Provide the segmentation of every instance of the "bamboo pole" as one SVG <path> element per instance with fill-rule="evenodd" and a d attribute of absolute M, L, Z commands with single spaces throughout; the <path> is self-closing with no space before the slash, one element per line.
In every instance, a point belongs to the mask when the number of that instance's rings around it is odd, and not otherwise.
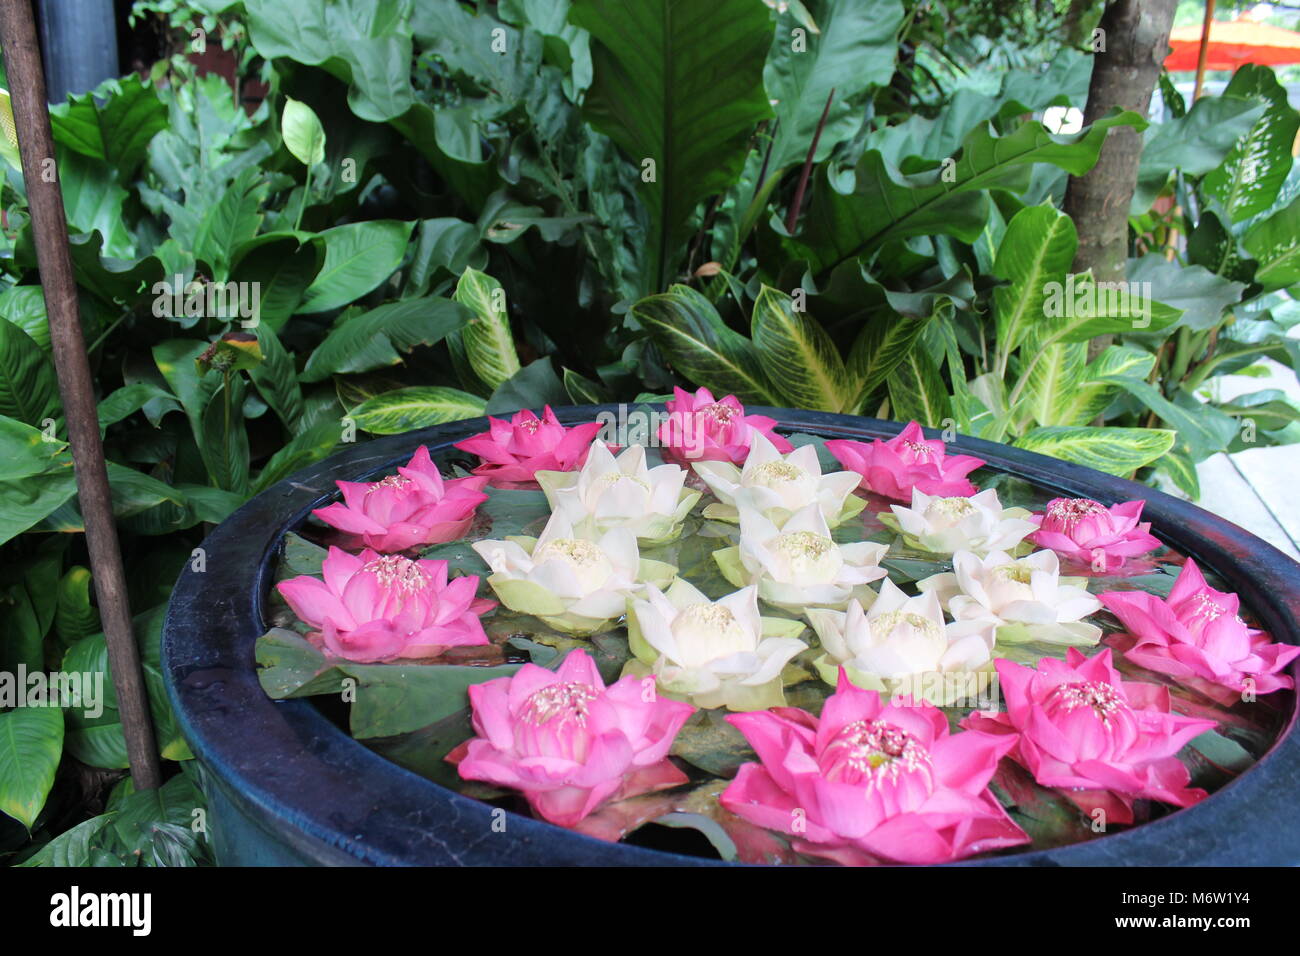
<path fill-rule="evenodd" d="M 78 303 L 60 183 L 58 178 L 40 54 L 30 0 L 0 0 L 0 33 L 43 292 L 47 310 L 53 356 L 67 426 L 88 550 L 132 775 L 136 789 L 154 789 L 161 783 L 156 744 L 132 623 L 97 415 L 93 383 L 78 314 Z"/>

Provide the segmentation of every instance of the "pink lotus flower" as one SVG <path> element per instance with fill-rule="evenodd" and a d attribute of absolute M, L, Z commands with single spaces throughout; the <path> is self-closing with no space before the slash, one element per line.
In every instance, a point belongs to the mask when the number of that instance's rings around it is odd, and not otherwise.
<path fill-rule="evenodd" d="M 1029 837 L 1017 827 L 987 787 L 1001 756 L 1012 748 L 1016 739 L 971 732 L 951 735 L 945 713 L 933 705 L 904 698 L 899 705 L 883 705 L 877 692 L 855 688 L 841 669 L 836 693 L 826 700 L 820 719 L 795 707 L 732 715 L 726 718 L 744 734 L 762 762 L 745 764 L 719 799 L 727 809 L 751 823 L 794 836 L 795 850 L 853 866 L 882 860 L 906 863 L 940 863 L 1029 841 Z"/>
<path fill-rule="evenodd" d="M 536 488 L 535 473 L 540 470 L 566 472 L 580 469 L 584 463 L 593 440 L 602 427 L 598 421 L 567 428 L 560 424 L 550 406 L 545 406 L 541 419 L 528 409 L 517 412 L 509 422 L 489 417 L 489 431 L 473 436 L 455 444 L 456 448 L 477 455 L 482 461 L 473 471 L 474 475 L 486 476 L 493 487 L 508 489 Z"/>
<path fill-rule="evenodd" d="M 1104 809 L 1106 823 L 1132 823 L 1134 798 L 1154 799 L 1185 807 L 1204 799 L 1206 791 L 1188 787 L 1190 773 L 1175 755 L 1191 739 L 1215 727 L 1217 722 L 1171 714 L 1169 689 L 1148 683 L 1122 681 L 1113 666 L 1109 648 L 1089 659 L 1072 647 L 1065 662 L 1051 658 L 1040 659 L 1037 670 L 1005 660 L 995 661 L 1007 710 L 992 718 L 975 712 L 960 723 L 966 729 L 1005 734 L 1017 742 L 1008 755 L 1031 772 L 1040 785 L 1062 789 L 1066 796 L 1087 812 Z"/>
<path fill-rule="evenodd" d="M 1295 686 L 1292 677 L 1278 672 L 1300 654 L 1300 647 L 1270 642 L 1266 633 L 1248 627 L 1238 614 L 1239 596 L 1210 588 L 1194 561 L 1188 558 L 1166 601 L 1143 591 L 1112 591 L 1098 595 L 1104 606 L 1119 618 L 1132 637 L 1124 656 L 1145 668 L 1183 680 L 1198 679 L 1239 692 L 1248 689 L 1260 694 Z"/>
<path fill-rule="evenodd" d="M 914 421 L 908 424 L 899 435 L 887 441 L 878 440 L 868 443 L 849 440 L 830 440 L 825 443 L 826 448 L 848 469 L 862 475 L 862 487 L 891 499 L 911 503 L 913 489 L 918 489 L 926 494 L 947 497 L 966 497 L 976 494 L 975 486 L 965 478 L 967 474 L 984 464 L 983 460 L 967 455 L 946 456 L 944 441 L 925 439 L 918 423 Z"/>
<path fill-rule="evenodd" d="M 1160 541 L 1150 534 L 1150 522 L 1139 522 L 1144 505 L 1141 500 L 1118 503 L 1108 508 L 1095 500 L 1080 498 L 1057 498 L 1049 502 L 1044 512 L 1032 515 L 1030 519 L 1039 523 L 1040 530 L 1029 535 L 1029 540 L 1041 547 L 1051 549 L 1059 554 L 1093 566 L 1095 570 L 1109 572 L 1121 568 L 1127 558 L 1139 556 L 1160 547 Z"/>
<path fill-rule="evenodd" d="M 322 566 L 323 580 L 306 574 L 277 583 L 277 589 L 300 619 L 316 629 L 325 648 L 335 656 L 357 662 L 378 662 L 401 658 L 426 658 L 438 656 L 448 647 L 489 644 L 479 617 L 496 606 L 494 601 L 475 598 L 479 577 L 466 575 L 448 581 L 448 562 L 441 560 L 412 560 L 398 555 L 381 555 L 369 549 L 356 556 L 331 546 Z"/>
<path fill-rule="evenodd" d="M 747 415 L 741 402 L 732 394 L 717 400 L 707 388 L 701 387 L 693 395 L 678 387 L 674 387 L 674 400 L 667 402 L 668 420 L 660 427 L 658 438 L 667 456 L 690 461 L 712 460 L 742 464 L 748 456 L 752 433 L 758 432 L 768 439 L 783 454 L 792 451 L 791 444 L 773 431 L 776 422 L 767 416 Z"/>
<path fill-rule="evenodd" d="M 468 687 L 476 736 L 455 748 L 446 759 L 457 765 L 461 777 L 522 791 L 535 813 L 555 825 L 573 827 L 604 803 L 679 785 L 689 780 L 666 756 L 679 730 L 695 709 L 688 704 L 657 697 L 644 689 L 642 680 L 629 674 L 607 689 L 591 657 L 581 648 L 570 652 L 556 672 L 526 663 L 512 677 L 496 679 Z"/>
<path fill-rule="evenodd" d="M 399 552 L 413 547 L 450 541 L 462 537 L 468 529 L 477 506 L 489 498 L 482 490 L 488 478 L 480 476 L 444 481 L 430 457 L 427 446 L 420 446 L 406 466 L 397 468 L 398 473 L 370 483 L 336 481 L 344 500 L 313 511 L 314 515 L 333 527 L 362 537 L 366 546 L 382 552 Z"/>

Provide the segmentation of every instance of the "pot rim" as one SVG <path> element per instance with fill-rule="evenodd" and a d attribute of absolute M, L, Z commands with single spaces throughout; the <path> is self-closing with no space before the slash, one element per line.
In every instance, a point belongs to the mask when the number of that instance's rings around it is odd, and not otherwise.
<path fill-rule="evenodd" d="M 488 428 L 486 416 L 357 443 L 283 480 L 246 502 L 204 539 L 205 571 L 186 565 L 173 590 L 164 625 L 162 656 L 165 682 L 179 728 L 209 777 L 240 810 L 274 833 L 291 827 L 291 841 L 324 860 L 379 865 L 538 864 L 561 865 L 740 865 L 605 841 L 506 811 L 506 835 L 493 830 L 495 807 L 442 787 L 378 755 L 336 727 L 306 699 L 275 701 L 265 695 L 255 674 L 254 643 L 267 629 L 264 606 L 283 539 L 315 509 L 337 498 L 336 479 L 360 481 L 404 463 L 421 443 L 435 453 Z M 1300 784 L 1300 749 L 1295 690 L 1290 714 L 1274 746 L 1245 772 L 1196 805 L 1125 831 L 1071 846 L 944 864 L 951 866 L 1114 865 L 1294 865 L 1300 858 L 1300 828 L 1261 825 L 1270 811 L 1282 819 L 1292 807 L 1290 795 Z M 1245 530 L 1192 504 L 1141 484 L 1018 448 L 960 435 L 947 445 L 952 452 L 977 455 L 992 468 L 1062 495 L 1093 498 L 1107 504 L 1139 497 L 1156 536 L 1220 575 L 1277 641 L 1300 644 L 1300 564 Z M 860 440 L 894 437 L 904 427 L 899 422 L 820 412 L 747 406 L 749 412 L 773 417 L 781 431 Z M 554 409 L 562 424 L 575 424 L 619 412 L 619 405 L 581 405 Z"/>

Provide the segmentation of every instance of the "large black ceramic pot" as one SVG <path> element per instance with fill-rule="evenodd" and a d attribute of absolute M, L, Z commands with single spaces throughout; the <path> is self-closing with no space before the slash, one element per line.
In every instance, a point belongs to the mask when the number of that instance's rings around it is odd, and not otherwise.
<path fill-rule="evenodd" d="M 436 459 L 455 442 L 487 428 L 484 418 L 357 444 L 270 488 L 238 510 L 206 539 L 206 570 L 186 570 L 176 584 L 166 620 L 163 649 L 166 682 L 181 730 L 207 774 L 211 829 L 218 858 L 225 865 L 276 864 L 446 865 L 451 864 L 723 865 L 720 861 L 597 840 L 528 817 L 509 815 L 509 839 L 493 838 L 492 822 L 502 811 L 433 783 L 385 759 L 350 737 L 308 700 L 272 701 L 258 682 L 253 646 L 268 627 L 265 607 L 284 536 L 336 495 L 335 480 L 371 480 L 406 462 L 416 447 L 424 443 Z M 1139 826 L 1069 846 L 982 858 L 958 865 L 1247 865 L 1300 863 L 1300 827 L 1293 825 L 1294 795 L 1300 787 L 1300 745 L 1294 692 L 1279 691 L 1282 725 L 1273 746 L 1254 765 L 1198 804 Z M 1047 494 L 1094 498 L 1105 503 L 1145 498 L 1145 518 L 1166 544 L 1192 557 L 1241 596 L 1243 606 L 1277 641 L 1300 644 L 1300 565 L 1258 538 L 1206 511 L 1138 484 L 1008 446 L 959 437 L 949 450 L 980 456 L 990 470 L 1023 479 Z M 865 440 L 891 437 L 901 429 L 897 423 L 841 415 L 755 408 L 777 420 L 780 431 Z M 591 420 L 604 408 L 585 406 L 558 410 L 566 425 Z"/>

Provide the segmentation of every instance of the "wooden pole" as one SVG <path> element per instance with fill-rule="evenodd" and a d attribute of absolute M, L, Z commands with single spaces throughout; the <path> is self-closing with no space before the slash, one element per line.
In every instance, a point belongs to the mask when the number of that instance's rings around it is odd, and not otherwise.
<path fill-rule="evenodd" d="M 1199 99 L 1202 92 L 1207 62 L 1211 31 L 1216 5 L 1216 0 L 1207 0 L 1198 55 L 1193 96 L 1193 102 Z"/>
<path fill-rule="evenodd" d="M 52 350 L 67 426 L 91 566 L 133 780 L 137 789 L 154 789 L 161 783 L 155 738 L 132 623 L 98 422 L 93 383 L 78 314 L 77 294 L 49 117 L 41 60 L 30 0 L 0 0 L 0 31 L 42 287 L 47 310 Z"/>

